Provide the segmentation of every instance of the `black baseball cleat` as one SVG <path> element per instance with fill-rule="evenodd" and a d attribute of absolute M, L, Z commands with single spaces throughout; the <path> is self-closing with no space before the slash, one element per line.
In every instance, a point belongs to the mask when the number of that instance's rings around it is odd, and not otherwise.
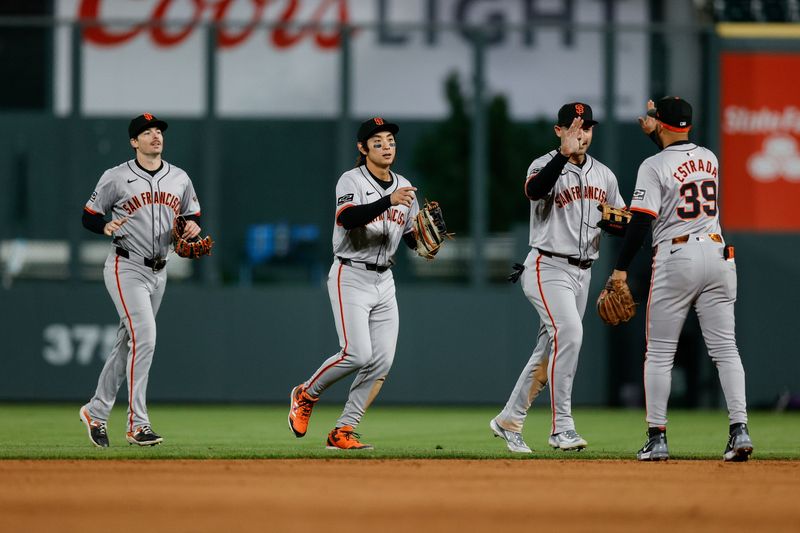
<path fill-rule="evenodd" d="M 130 444 L 135 444 L 141 446 L 154 446 L 162 442 L 163 438 L 155 433 L 149 425 L 137 427 L 134 432 L 128 432 L 125 437 Z"/>
<path fill-rule="evenodd" d="M 723 457 L 725 462 L 744 462 L 748 460 L 753 451 L 753 444 L 749 434 L 747 425 L 744 422 L 730 425 L 730 432 L 729 439 Z"/>
<path fill-rule="evenodd" d="M 94 446 L 102 448 L 109 447 L 106 424 L 92 419 L 85 406 L 80 409 L 79 413 L 80 419 L 87 428 L 88 433 L 90 440 Z"/>
<path fill-rule="evenodd" d="M 640 461 L 666 461 L 669 457 L 665 427 L 652 427 L 648 429 L 648 439 L 641 449 L 637 453 L 637 459 Z"/>

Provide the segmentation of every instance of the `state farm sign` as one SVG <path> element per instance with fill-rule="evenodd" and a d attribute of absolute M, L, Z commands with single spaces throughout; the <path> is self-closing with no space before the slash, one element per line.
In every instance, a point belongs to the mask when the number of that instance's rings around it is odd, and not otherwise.
<path fill-rule="evenodd" d="M 800 83 L 800 55 L 794 54 L 745 53 L 724 52 L 721 63 L 722 147 L 722 215 L 724 228 L 739 230 L 780 231 L 800 229 L 800 217 L 797 217 L 794 199 L 800 190 L 800 153 L 798 140 L 800 136 L 800 113 L 794 88 Z M 782 83 L 774 84 L 775 73 L 780 73 Z"/>
<path fill-rule="evenodd" d="M 341 38 L 335 24 L 362 25 L 352 37 L 351 103 L 356 117 L 380 114 L 394 117 L 437 118 L 448 112 L 442 84 L 449 73 L 458 72 L 467 87 L 472 73 L 472 51 L 468 35 L 458 25 L 471 23 L 488 31 L 487 77 L 491 92 L 508 96 L 512 114 L 518 118 L 552 117 L 563 102 L 577 99 L 592 103 L 601 119 L 604 78 L 602 33 L 535 27 L 536 22 L 603 23 L 604 3 L 593 0 L 566 2 L 534 2 L 527 0 L 61 0 L 54 4 L 59 19 L 82 22 L 82 111 L 90 115 L 128 115 L 147 109 L 162 116 L 200 116 L 205 112 L 207 23 L 216 23 L 216 108 L 222 117 L 336 117 L 339 107 Z M 647 98 L 648 42 L 645 32 L 618 32 L 617 107 L 620 119 L 633 119 Z M 70 113 L 71 31 L 65 23 L 57 32 L 55 43 L 56 68 L 55 99 L 58 114 Z M 618 3 L 616 19 L 627 24 L 643 24 L 648 20 L 647 2 L 630 0 Z"/>

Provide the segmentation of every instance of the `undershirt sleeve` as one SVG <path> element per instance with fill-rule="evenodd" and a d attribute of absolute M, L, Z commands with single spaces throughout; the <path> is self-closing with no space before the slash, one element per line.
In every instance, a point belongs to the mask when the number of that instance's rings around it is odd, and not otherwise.
<path fill-rule="evenodd" d="M 530 200 L 539 200 L 548 195 L 553 188 L 569 158 L 557 152 L 553 158 L 536 174 L 529 177 L 525 189 L 526 194 Z"/>
<path fill-rule="evenodd" d="M 656 220 L 652 215 L 638 211 L 634 211 L 630 222 L 627 226 L 625 237 L 616 265 L 615 269 L 621 271 L 627 271 L 631 262 L 643 243 L 653 220 Z"/>
<path fill-rule="evenodd" d="M 90 231 L 99 234 L 104 234 L 104 229 L 106 222 L 103 214 L 97 213 L 91 213 L 84 209 L 83 211 L 82 222 L 83 226 Z"/>
<path fill-rule="evenodd" d="M 415 250 L 416 248 L 416 240 L 412 231 L 411 231 L 404 234 L 403 234 L 402 238 L 405 243 L 410 249 Z"/>
<path fill-rule="evenodd" d="M 365 225 L 385 211 L 391 206 L 391 195 L 387 195 L 372 203 L 348 207 L 340 212 L 337 218 L 337 222 L 344 227 L 345 230 L 350 230 Z"/>

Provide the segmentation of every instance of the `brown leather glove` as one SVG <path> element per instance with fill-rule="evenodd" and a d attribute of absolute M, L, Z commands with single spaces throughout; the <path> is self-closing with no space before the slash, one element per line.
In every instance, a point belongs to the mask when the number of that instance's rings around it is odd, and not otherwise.
<path fill-rule="evenodd" d="M 601 219 L 597 225 L 609 234 L 617 236 L 624 236 L 628 225 L 632 217 L 631 212 L 626 209 L 615 208 L 607 204 L 600 204 L 597 209 L 601 211 Z"/>
<path fill-rule="evenodd" d="M 413 234 L 416 241 L 416 252 L 421 256 L 427 259 L 433 259 L 441 246 L 445 239 L 452 238 L 452 234 L 447 232 L 441 209 L 437 201 L 428 202 L 426 201 L 424 205 L 419 211 L 413 221 Z"/>
<path fill-rule="evenodd" d="M 604 288 L 604 292 L 600 296 L 597 301 L 597 310 L 600 317 L 605 323 L 613 326 L 623 322 L 629 321 L 635 314 L 635 309 L 636 305 L 626 281 L 617 279 L 613 281 L 610 277 Z"/>
<path fill-rule="evenodd" d="M 206 255 L 210 255 L 213 245 L 213 241 L 209 235 L 204 238 L 195 237 L 191 239 L 184 239 L 183 235 L 186 223 L 185 217 L 180 216 L 176 216 L 174 220 L 172 232 L 172 240 L 175 253 L 181 257 L 194 259 Z"/>

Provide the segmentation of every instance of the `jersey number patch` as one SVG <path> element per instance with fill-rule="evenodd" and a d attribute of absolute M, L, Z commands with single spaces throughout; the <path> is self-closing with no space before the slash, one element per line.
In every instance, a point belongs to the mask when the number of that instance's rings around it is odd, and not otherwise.
<path fill-rule="evenodd" d="M 703 213 L 709 216 L 713 216 L 717 214 L 717 183 L 713 180 L 707 180 L 699 183 L 693 182 L 682 185 L 680 189 L 681 196 L 684 200 L 684 205 L 677 208 L 675 213 L 682 219 L 695 219 Z"/>

